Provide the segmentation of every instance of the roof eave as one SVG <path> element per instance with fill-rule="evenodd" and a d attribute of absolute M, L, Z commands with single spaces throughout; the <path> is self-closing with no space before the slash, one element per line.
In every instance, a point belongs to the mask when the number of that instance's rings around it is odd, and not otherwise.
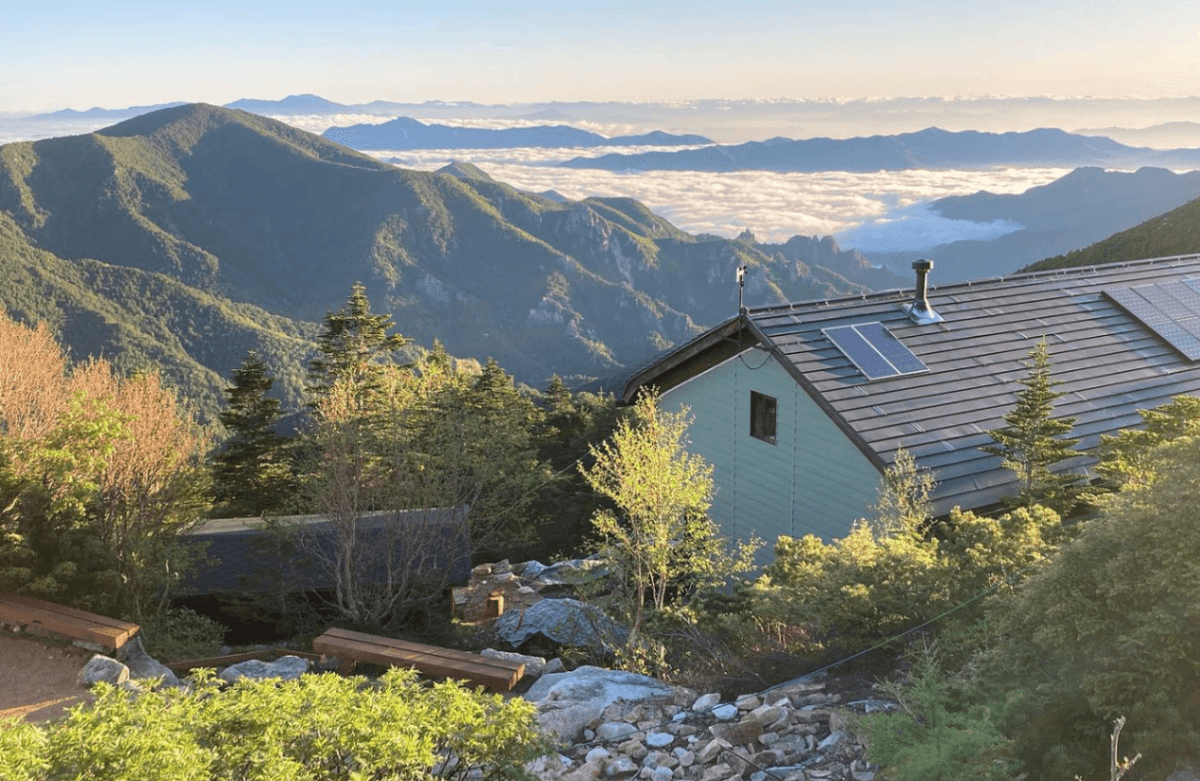
<path fill-rule="evenodd" d="M 622 389 L 620 400 L 622 404 L 630 404 L 642 388 L 654 384 L 655 379 L 674 369 L 683 365 L 701 353 L 719 342 L 730 339 L 748 326 L 749 320 L 739 314 L 719 324 L 667 354 L 631 377 Z M 746 344 L 747 349 L 756 345 Z"/>

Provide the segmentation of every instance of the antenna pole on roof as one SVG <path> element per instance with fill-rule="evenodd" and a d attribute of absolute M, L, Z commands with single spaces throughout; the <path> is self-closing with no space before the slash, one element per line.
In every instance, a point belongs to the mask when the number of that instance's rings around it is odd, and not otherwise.
<path fill-rule="evenodd" d="M 738 298 L 739 298 L 738 310 L 740 315 L 746 314 L 747 310 L 744 304 L 744 280 L 747 269 L 747 265 L 744 261 L 737 269 Z"/>

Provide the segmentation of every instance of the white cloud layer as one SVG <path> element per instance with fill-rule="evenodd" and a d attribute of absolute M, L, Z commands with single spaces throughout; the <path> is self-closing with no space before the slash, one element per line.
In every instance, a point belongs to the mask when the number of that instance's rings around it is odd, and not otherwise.
<path fill-rule="evenodd" d="M 456 160 L 474 163 L 496 179 L 532 193 L 553 190 L 571 199 L 623 196 L 636 198 L 685 231 L 734 237 L 748 227 L 759 240 L 778 242 L 795 235 L 843 235 L 858 227 L 861 240 L 876 246 L 887 244 L 890 249 L 919 249 L 948 239 L 996 237 L 1011 227 L 945 220 L 909 207 L 950 195 L 963 195 L 985 190 L 997 193 L 1017 193 L 1056 180 L 1071 170 L 1062 168 L 1009 168 L 990 171 L 930 170 L 866 173 L 836 172 L 808 173 L 780 173 L 753 171 L 722 173 L 657 171 L 640 173 L 624 173 L 555 167 L 548 164 L 580 154 L 602 154 L 606 150 L 501 150 L 452 150 L 412 152 L 371 152 L 382 159 L 396 158 L 400 166 L 430 171 Z"/>

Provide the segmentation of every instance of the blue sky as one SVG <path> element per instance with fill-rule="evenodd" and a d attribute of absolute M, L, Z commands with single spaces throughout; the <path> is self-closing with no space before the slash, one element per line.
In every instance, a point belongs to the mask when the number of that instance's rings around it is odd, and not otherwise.
<path fill-rule="evenodd" d="M 370 2 L 355 0 L 260 2 L 256 0 L 60 2 L 6 4 L 0 50 L 0 112 L 122 106 L 179 100 L 224 103 L 243 97 L 274 98 L 309 91 L 341 102 L 451 100 L 518 102 L 553 100 L 657 101 L 702 98 L 798 98 L 981 95 L 1184 96 L 1200 94 L 1200 3 L 1157 0 L 1110 2 L 904 0 L 785 2 L 614 1 L 558 2 Z"/>

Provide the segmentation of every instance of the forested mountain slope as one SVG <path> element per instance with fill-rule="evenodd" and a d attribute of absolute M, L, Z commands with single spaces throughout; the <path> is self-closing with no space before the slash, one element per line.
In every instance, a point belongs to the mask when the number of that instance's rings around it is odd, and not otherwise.
<path fill-rule="evenodd" d="M 1021 271 L 1032 271 L 1091 265 L 1137 259 L 1200 253 L 1200 199 L 1196 199 L 1168 212 L 1081 249 L 1034 263 Z"/>
<path fill-rule="evenodd" d="M 240 111 L 193 103 L 145 114 L 92 134 L 0 146 L 0 260 L 11 281 L 0 292 L 0 303 L 19 316 L 53 321 L 76 354 L 103 352 L 121 363 L 160 362 L 187 392 L 212 409 L 222 380 L 252 346 L 285 376 L 285 393 L 296 395 L 307 337 L 324 314 L 341 305 L 355 280 L 364 282 L 377 310 L 392 313 L 401 332 L 425 345 L 440 337 L 452 354 L 497 360 L 524 381 L 540 385 L 550 374 L 602 375 L 688 337 L 736 311 L 735 267 L 748 263 L 747 302 L 757 304 L 844 294 L 879 276 L 859 255 L 802 236 L 803 254 L 738 240 L 687 235 L 634 200 L 616 198 L 561 202 L 517 191 L 466 165 L 446 173 L 404 171 L 282 123 Z"/>

